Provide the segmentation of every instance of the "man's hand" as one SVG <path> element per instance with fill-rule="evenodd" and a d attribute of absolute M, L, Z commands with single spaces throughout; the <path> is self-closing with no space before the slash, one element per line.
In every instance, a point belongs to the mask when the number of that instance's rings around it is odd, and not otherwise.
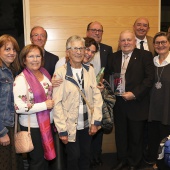
<path fill-rule="evenodd" d="M 0 137 L 0 145 L 5 146 L 9 145 L 10 143 L 10 139 L 8 135 L 9 134 L 4 135 L 6 136 Z"/>
<path fill-rule="evenodd" d="M 122 94 L 123 99 L 126 100 L 135 100 L 136 99 L 134 94 L 131 92 L 126 92 Z"/>
<path fill-rule="evenodd" d="M 54 74 L 51 80 L 52 85 L 53 87 L 57 87 L 61 85 L 60 84 L 64 81 L 61 79 L 57 79 L 56 75 Z"/>

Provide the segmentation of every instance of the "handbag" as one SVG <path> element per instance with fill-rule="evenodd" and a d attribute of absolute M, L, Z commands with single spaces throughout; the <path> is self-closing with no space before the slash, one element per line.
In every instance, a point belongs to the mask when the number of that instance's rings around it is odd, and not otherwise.
<path fill-rule="evenodd" d="M 14 142 L 16 153 L 26 153 L 32 151 L 34 148 L 32 141 L 30 130 L 30 115 L 28 115 L 28 131 L 21 131 L 17 132 L 17 124 L 18 116 L 16 112 L 15 114 L 15 125 L 14 138 Z"/>
<path fill-rule="evenodd" d="M 109 84 L 106 80 L 103 81 L 104 87 L 104 88 L 101 94 L 102 94 L 103 101 L 102 112 L 103 117 L 102 118 L 102 123 L 101 128 L 102 126 L 103 133 L 107 134 L 111 133 L 114 125 L 113 110 L 114 104 L 115 106 L 116 98 L 113 91 L 112 90 L 111 86 Z"/>
<path fill-rule="evenodd" d="M 113 109 L 116 99 L 114 94 L 109 84 L 105 79 L 103 82 L 105 88 L 104 89 L 102 93 L 103 102 L 102 109 L 102 117 L 101 126 L 98 127 L 98 131 L 101 127 L 103 132 L 103 133 L 107 134 L 111 133 L 111 132 L 113 128 L 114 123 L 113 116 Z M 91 111 L 92 116 L 93 116 L 94 108 L 91 107 L 85 96 L 79 88 L 79 87 L 76 86 L 78 90 L 88 106 Z"/>
<path fill-rule="evenodd" d="M 32 141 L 30 130 L 30 115 L 28 115 L 28 131 L 21 131 L 17 132 L 18 122 L 18 115 L 19 114 L 15 113 L 15 122 L 14 137 L 14 141 L 15 149 L 16 153 L 24 153 L 31 152 L 34 148 Z M 27 93 L 27 99 L 29 99 L 28 92 Z M 26 84 L 27 86 L 27 83 Z"/>

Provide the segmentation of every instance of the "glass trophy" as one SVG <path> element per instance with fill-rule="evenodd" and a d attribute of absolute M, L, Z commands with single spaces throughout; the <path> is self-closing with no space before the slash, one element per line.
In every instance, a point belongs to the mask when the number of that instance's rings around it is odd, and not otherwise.
<path fill-rule="evenodd" d="M 114 73 L 114 94 L 118 96 L 122 96 L 122 95 L 125 91 L 125 82 L 124 84 L 125 80 L 124 82 L 125 78 L 124 80 L 124 74 L 118 73 Z"/>

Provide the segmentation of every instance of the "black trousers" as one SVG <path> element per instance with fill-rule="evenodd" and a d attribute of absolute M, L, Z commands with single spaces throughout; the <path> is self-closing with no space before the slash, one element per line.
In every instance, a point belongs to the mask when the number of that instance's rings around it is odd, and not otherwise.
<path fill-rule="evenodd" d="M 137 166 L 139 165 L 141 160 L 142 160 L 143 154 L 143 138 L 145 121 L 144 120 L 138 121 L 130 120 L 127 115 L 127 110 L 123 108 L 123 104 L 120 108 L 120 105 L 118 106 L 115 105 L 114 113 L 115 127 L 115 135 L 117 151 L 118 160 L 121 161 L 127 161 L 127 163 L 131 166 Z"/>
<path fill-rule="evenodd" d="M 41 139 L 40 129 L 38 128 L 31 128 L 31 133 L 32 141 L 34 146 L 34 150 L 28 153 L 28 160 L 29 166 L 29 170 L 50 170 L 49 166 L 49 162 L 51 161 L 47 161 L 44 157 L 44 152 Z M 23 130 L 27 131 L 28 129 L 29 128 L 20 125 L 21 130 Z"/>
<path fill-rule="evenodd" d="M 157 162 L 158 165 L 161 170 L 163 170 L 170 169 L 165 165 L 163 159 L 162 161 L 158 161 L 157 159 L 158 155 L 158 150 L 161 140 L 170 135 L 170 125 L 164 125 L 159 121 L 153 121 L 148 123 L 149 135 L 148 152 L 148 157 L 149 161 L 153 162 Z"/>
<path fill-rule="evenodd" d="M 103 132 L 101 128 L 92 138 L 91 147 L 91 160 L 96 159 L 94 160 L 98 159 L 101 159 L 102 149 L 102 144 L 103 136 Z"/>
<path fill-rule="evenodd" d="M 74 142 L 68 142 L 68 144 L 66 144 L 67 160 L 67 170 L 89 170 L 90 162 L 90 147 L 92 136 L 89 135 L 89 128 L 88 128 L 81 130 L 77 130 L 76 135 L 76 141 Z"/>

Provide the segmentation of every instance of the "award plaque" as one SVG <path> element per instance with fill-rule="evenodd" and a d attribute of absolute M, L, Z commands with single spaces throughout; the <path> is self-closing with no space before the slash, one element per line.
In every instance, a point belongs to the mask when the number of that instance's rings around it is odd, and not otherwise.
<path fill-rule="evenodd" d="M 116 73 L 115 72 L 114 79 L 114 94 L 118 96 L 122 96 L 122 95 L 125 91 L 124 75 L 125 74 Z"/>

